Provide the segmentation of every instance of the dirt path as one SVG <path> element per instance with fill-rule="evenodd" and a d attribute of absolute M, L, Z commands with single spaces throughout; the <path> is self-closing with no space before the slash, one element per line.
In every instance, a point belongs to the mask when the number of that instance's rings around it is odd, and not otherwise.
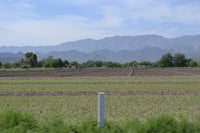
<path fill-rule="evenodd" d="M 88 96 L 97 95 L 98 92 L 94 91 L 78 91 L 74 92 L 70 91 L 68 92 L 60 91 L 57 91 L 53 92 L 0 92 L 0 96 L 81 96 L 86 95 Z M 187 90 L 185 91 L 106 91 L 105 94 L 108 95 L 140 95 L 200 95 L 200 91 L 192 91 Z"/>
<path fill-rule="evenodd" d="M 129 77 L 133 75 L 132 72 L 133 74 L 134 69 L 131 69 L 127 76 Z"/>

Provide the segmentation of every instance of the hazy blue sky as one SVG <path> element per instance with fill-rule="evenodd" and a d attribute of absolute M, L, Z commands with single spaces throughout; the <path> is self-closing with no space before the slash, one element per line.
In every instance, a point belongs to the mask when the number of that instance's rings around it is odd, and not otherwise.
<path fill-rule="evenodd" d="M 16 45 L 21 46 L 26 45 L 30 45 L 34 46 L 39 45 L 55 45 L 67 41 L 89 38 L 98 39 L 108 36 L 119 35 L 133 35 L 154 34 L 158 34 L 167 37 L 174 37 L 184 35 L 200 34 L 200 0 L 0 0 L 0 46 L 7 45 Z"/>

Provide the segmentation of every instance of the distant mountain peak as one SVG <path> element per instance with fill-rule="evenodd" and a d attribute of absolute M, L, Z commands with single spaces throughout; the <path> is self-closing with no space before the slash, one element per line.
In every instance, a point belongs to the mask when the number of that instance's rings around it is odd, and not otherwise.
<path fill-rule="evenodd" d="M 4 47 L 0 47 L 0 52 L 8 52 L 13 53 L 24 52 L 22 53 L 29 52 L 35 52 L 40 53 L 44 55 L 51 53 L 51 54 L 55 54 L 55 57 L 62 57 L 66 59 L 64 55 L 68 57 L 72 56 L 77 57 L 77 60 L 98 59 L 98 58 L 102 59 L 106 58 L 107 60 L 112 59 L 111 57 L 119 58 L 121 62 L 123 60 L 122 55 L 126 61 L 128 58 L 133 59 L 135 58 L 139 60 L 146 59 L 152 60 L 157 59 L 160 54 L 166 52 L 176 53 L 176 52 L 185 54 L 187 57 L 195 58 L 199 57 L 200 49 L 200 35 L 187 35 L 179 37 L 171 38 L 167 38 L 159 35 L 153 34 L 146 34 L 148 35 L 126 36 L 122 36 L 118 35 L 104 38 L 96 40 L 92 39 L 84 39 L 76 41 L 66 42 L 58 45 L 50 46 L 39 46 L 35 47 L 29 46 L 20 47 L 10 46 Z M 151 57 L 148 53 L 153 52 L 157 53 L 157 58 L 155 54 L 155 56 L 151 58 L 147 58 L 148 56 Z M 135 54 L 125 54 L 131 51 Z M 119 56 L 115 56 L 120 54 L 117 52 L 124 53 Z M 88 56 L 93 56 L 96 58 L 91 58 Z M 103 53 L 105 55 L 99 55 Z M 98 53 L 95 57 L 94 55 Z"/>

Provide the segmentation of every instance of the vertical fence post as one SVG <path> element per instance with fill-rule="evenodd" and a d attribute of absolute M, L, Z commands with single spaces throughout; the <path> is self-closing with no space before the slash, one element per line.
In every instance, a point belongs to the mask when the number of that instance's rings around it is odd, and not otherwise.
<path fill-rule="evenodd" d="M 104 93 L 103 92 L 99 92 L 98 95 L 98 127 L 103 127 L 104 125 L 104 107 L 105 109 L 104 102 Z"/>

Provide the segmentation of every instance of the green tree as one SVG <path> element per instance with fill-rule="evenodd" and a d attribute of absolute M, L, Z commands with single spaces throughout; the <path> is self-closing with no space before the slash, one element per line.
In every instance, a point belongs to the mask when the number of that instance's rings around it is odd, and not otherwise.
<path fill-rule="evenodd" d="M 123 65 L 117 62 L 113 62 L 109 61 L 107 62 L 103 62 L 102 66 L 106 67 L 107 68 L 121 68 L 122 66 Z"/>
<path fill-rule="evenodd" d="M 3 63 L 3 68 L 8 69 L 12 68 L 11 67 L 11 64 L 9 63 Z"/>
<path fill-rule="evenodd" d="M 102 67 L 103 63 L 102 61 L 95 61 L 95 66 L 98 67 Z"/>
<path fill-rule="evenodd" d="M 0 68 L 2 68 L 2 63 L 0 61 Z"/>
<path fill-rule="evenodd" d="M 85 68 L 98 67 L 102 67 L 103 63 L 102 61 L 95 61 L 89 60 L 89 61 L 82 63 L 82 67 Z"/>
<path fill-rule="evenodd" d="M 161 67 L 173 67 L 173 56 L 169 53 L 165 54 L 161 57 L 161 58 L 156 64 L 156 66 Z"/>
<path fill-rule="evenodd" d="M 16 68 L 26 68 L 30 67 L 25 61 L 23 58 L 22 59 L 14 63 L 13 62 L 13 67 Z"/>
<path fill-rule="evenodd" d="M 55 68 L 60 68 L 64 67 L 64 65 L 63 61 L 59 58 L 57 59 L 52 59 L 51 64 L 52 67 Z"/>
<path fill-rule="evenodd" d="M 38 61 L 37 60 L 37 55 L 31 52 L 27 52 L 26 54 L 25 52 L 25 62 L 29 65 L 31 66 L 29 67 L 33 67 L 32 68 L 37 66 Z"/>
<path fill-rule="evenodd" d="M 143 61 L 138 64 L 147 68 L 152 66 L 152 63 L 149 61 Z"/>
<path fill-rule="evenodd" d="M 198 63 L 192 59 L 187 59 L 186 64 L 187 67 L 197 67 L 198 65 Z"/>
<path fill-rule="evenodd" d="M 70 62 L 70 67 L 73 68 L 80 68 L 81 66 L 78 62 L 74 61 L 72 62 Z"/>
<path fill-rule="evenodd" d="M 54 58 L 51 56 L 47 58 L 42 60 L 41 59 L 41 63 L 42 67 L 47 68 L 51 68 L 51 60 Z"/>
<path fill-rule="evenodd" d="M 173 62 L 175 67 L 186 67 L 186 60 L 187 62 L 185 55 L 183 54 L 178 53 L 176 54 L 175 54 L 173 58 Z"/>
<path fill-rule="evenodd" d="M 84 68 L 88 68 L 95 67 L 95 62 L 91 60 L 87 61 L 83 63 L 82 64 L 83 69 Z"/>
<path fill-rule="evenodd" d="M 52 56 L 49 56 L 49 57 L 40 61 L 41 62 L 41 66 L 45 68 L 52 68 L 53 67 L 52 64 L 53 60 L 54 60 Z"/>
<path fill-rule="evenodd" d="M 64 62 L 63 60 L 64 66 L 64 67 L 68 68 L 70 64 L 69 61 L 65 60 Z"/>
<path fill-rule="evenodd" d="M 139 63 L 137 61 L 133 61 L 128 63 L 123 64 L 123 68 L 124 67 L 128 68 L 126 67 L 131 68 L 134 67 L 132 68 L 137 67 L 138 67 Z"/>

